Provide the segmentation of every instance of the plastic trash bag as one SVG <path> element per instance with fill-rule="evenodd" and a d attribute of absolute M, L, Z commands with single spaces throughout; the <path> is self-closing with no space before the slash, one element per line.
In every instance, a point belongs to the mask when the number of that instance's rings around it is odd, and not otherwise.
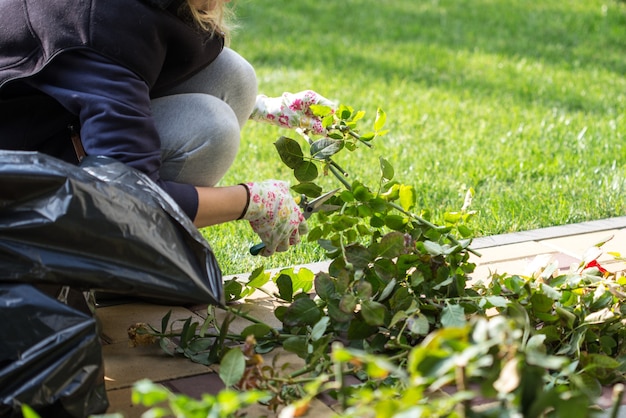
<path fill-rule="evenodd" d="M 73 417 L 82 418 L 92 414 L 104 413 L 109 406 L 106 394 L 101 347 L 95 319 L 43 294 L 30 285 L 0 284 L 0 364 L 0 417 L 21 417 L 21 404 L 27 404 L 43 417 Z"/>
<path fill-rule="evenodd" d="M 38 152 L 0 151 L 0 282 L 52 284 L 68 285 L 74 288 L 110 292 L 156 300 L 168 303 L 207 303 L 219 305 L 223 302 L 222 275 L 210 246 L 177 204 L 151 180 L 141 173 L 123 164 L 105 157 L 86 157 L 79 167 Z"/>

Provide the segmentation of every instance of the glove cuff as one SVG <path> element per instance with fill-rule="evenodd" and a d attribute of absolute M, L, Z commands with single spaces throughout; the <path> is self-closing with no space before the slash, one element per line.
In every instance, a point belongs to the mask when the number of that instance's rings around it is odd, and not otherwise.
<path fill-rule="evenodd" d="M 243 186 L 246 190 L 246 203 L 243 210 L 241 214 L 236 220 L 240 220 L 243 219 L 246 214 L 249 207 L 250 201 L 250 189 L 248 185 L 244 183 L 240 183 L 239 185 Z"/>

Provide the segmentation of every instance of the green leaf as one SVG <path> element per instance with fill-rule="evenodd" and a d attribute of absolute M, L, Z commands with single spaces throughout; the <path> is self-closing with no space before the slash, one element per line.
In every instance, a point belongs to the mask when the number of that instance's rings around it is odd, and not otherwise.
<path fill-rule="evenodd" d="M 319 308 L 314 301 L 308 298 L 297 298 L 284 314 L 283 322 L 288 326 L 309 325 L 313 325 L 321 319 L 322 315 Z"/>
<path fill-rule="evenodd" d="M 397 257 L 406 252 L 405 243 L 405 237 L 403 233 L 396 231 L 394 231 L 382 237 L 379 243 L 376 243 L 371 246 L 371 249 L 378 257 L 393 258 Z"/>
<path fill-rule="evenodd" d="M 465 327 L 466 323 L 465 313 L 463 307 L 459 305 L 447 304 L 442 310 L 441 321 L 442 327 Z"/>
<path fill-rule="evenodd" d="M 364 300 L 361 305 L 361 312 L 365 321 L 368 325 L 375 326 L 380 326 L 384 324 L 384 321 L 386 310 L 385 306 L 381 303 L 370 300 Z"/>
<path fill-rule="evenodd" d="M 274 311 L 274 316 L 279 320 L 282 322 L 284 322 L 284 317 L 288 309 L 288 307 L 286 306 L 278 306 Z"/>
<path fill-rule="evenodd" d="M 241 333 L 241 337 L 247 337 L 248 335 L 252 335 L 256 338 L 259 339 L 269 334 L 272 328 L 268 325 L 263 323 L 257 323 L 250 325 L 243 329 Z"/>
<path fill-rule="evenodd" d="M 526 360 L 528 364 L 536 366 L 543 368 L 554 370 L 558 370 L 562 368 L 567 364 L 568 360 L 566 357 L 557 356 L 553 355 L 547 355 L 541 352 L 535 351 L 529 351 L 526 355 Z"/>
<path fill-rule="evenodd" d="M 584 319 L 584 323 L 598 324 L 606 322 L 615 317 L 615 314 L 608 308 L 604 308 L 599 311 L 594 312 L 588 315 Z"/>
<path fill-rule="evenodd" d="M 423 242 L 423 246 L 426 251 L 431 255 L 434 256 L 438 256 L 444 254 L 444 251 L 443 247 L 439 244 L 435 242 L 428 240 L 424 241 Z"/>
<path fill-rule="evenodd" d="M 190 342 L 188 346 L 188 350 L 191 352 L 196 352 L 196 353 L 200 352 L 205 351 L 211 347 L 215 342 L 215 338 L 211 337 L 212 338 L 197 338 Z"/>
<path fill-rule="evenodd" d="M 301 268 L 296 272 L 292 269 L 287 269 L 282 271 L 288 271 L 291 277 L 294 291 L 298 291 L 299 290 L 306 293 L 313 289 L 313 286 L 315 275 L 310 269 L 306 268 Z"/>
<path fill-rule="evenodd" d="M 575 323 L 576 319 L 577 321 L 577 316 L 573 313 L 568 310 L 557 305 L 555 309 L 557 314 L 565 324 L 568 329 L 574 329 Z"/>
<path fill-rule="evenodd" d="M 172 310 L 169 310 L 166 315 L 162 318 L 161 325 L 161 332 L 162 334 L 166 334 L 168 329 L 169 321 L 170 318 L 172 313 Z"/>
<path fill-rule="evenodd" d="M 247 286 L 254 288 L 260 288 L 268 282 L 270 278 L 270 274 L 266 272 L 264 266 L 261 266 L 257 268 L 250 274 Z"/>
<path fill-rule="evenodd" d="M 171 393 L 171 392 L 161 385 L 154 383 L 147 379 L 142 379 L 134 383 L 132 390 L 132 404 L 140 404 L 147 407 L 151 407 L 157 404 L 167 401 Z"/>
<path fill-rule="evenodd" d="M 287 137 L 281 136 L 274 144 L 278 152 L 281 159 L 285 165 L 292 169 L 296 169 L 299 165 L 303 163 L 303 153 L 299 143 L 292 139 Z"/>
<path fill-rule="evenodd" d="M 398 277 L 398 269 L 394 261 L 389 258 L 378 257 L 374 262 L 373 267 L 375 272 L 379 279 L 383 282 L 388 282 L 392 280 L 396 277 Z"/>
<path fill-rule="evenodd" d="M 240 299 L 242 296 L 242 291 L 243 287 L 241 283 L 240 283 L 235 279 L 231 279 L 224 282 L 223 286 L 224 296 L 226 302 L 231 302 Z"/>
<path fill-rule="evenodd" d="M 316 226 L 311 230 L 307 233 L 307 241 L 310 242 L 314 242 L 321 238 L 323 235 L 323 231 L 321 227 L 320 226 Z"/>
<path fill-rule="evenodd" d="M 327 329 L 330 319 L 329 317 L 325 316 L 320 319 L 313 327 L 311 331 L 310 337 L 312 341 L 316 341 L 323 337 Z"/>
<path fill-rule="evenodd" d="M 379 213 L 384 215 L 389 207 L 387 202 L 383 198 L 379 197 L 376 197 L 371 199 L 367 202 L 370 208 L 375 212 L 379 212 Z"/>
<path fill-rule="evenodd" d="M 312 111 L 314 115 L 319 117 L 323 117 L 327 115 L 332 112 L 332 108 L 330 106 L 318 104 L 313 104 L 309 105 L 310 110 Z"/>
<path fill-rule="evenodd" d="M 320 160 L 327 159 L 340 151 L 343 147 L 343 142 L 342 140 L 327 138 L 323 138 L 312 143 L 310 149 L 310 153 L 312 157 Z"/>
<path fill-rule="evenodd" d="M 375 215 L 370 218 L 370 226 L 376 228 L 380 228 L 384 226 L 385 224 L 385 219 L 381 217 Z"/>
<path fill-rule="evenodd" d="M 219 372 L 219 376 L 227 387 L 233 386 L 239 382 L 243 376 L 245 369 L 245 358 L 243 352 L 237 348 L 232 348 L 225 354 L 220 363 Z"/>
<path fill-rule="evenodd" d="M 541 284 L 541 289 L 544 294 L 548 297 L 554 300 L 560 300 L 562 296 L 562 294 L 558 291 L 552 287 L 544 283 Z"/>
<path fill-rule="evenodd" d="M 391 229 L 398 231 L 404 231 L 405 228 L 407 224 L 407 218 L 403 216 L 399 215 L 387 215 L 384 220 L 385 221 L 385 225 Z"/>
<path fill-rule="evenodd" d="M 338 306 L 339 306 L 340 310 L 345 313 L 352 313 L 356 307 L 358 301 L 357 300 L 356 296 L 351 293 L 347 293 L 342 296 Z"/>
<path fill-rule="evenodd" d="M 357 201 L 364 202 L 366 202 L 370 200 L 373 196 L 369 189 L 363 185 L 359 183 L 357 183 L 353 188 L 352 193 L 354 197 Z"/>
<path fill-rule="evenodd" d="M 315 291 L 318 296 L 323 300 L 328 301 L 332 297 L 335 292 L 335 287 L 333 282 L 329 274 L 324 272 L 322 272 L 317 274 L 314 280 Z"/>
<path fill-rule="evenodd" d="M 376 131 L 380 131 L 384 126 L 386 122 L 386 114 L 382 109 L 378 108 L 377 111 L 376 118 L 374 124 L 374 130 Z"/>
<path fill-rule="evenodd" d="M 374 139 L 376 135 L 376 134 L 372 132 L 368 132 L 361 135 L 360 138 L 363 141 L 368 142 Z"/>
<path fill-rule="evenodd" d="M 389 300 L 389 305 L 393 311 L 399 311 L 407 309 L 411 304 L 413 300 L 413 296 L 409 292 L 409 290 L 405 287 L 399 287 L 393 294 Z"/>
<path fill-rule="evenodd" d="M 302 336 L 294 336 L 286 339 L 283 343 L 283 347 L 286 351 L 294 353 L 301 358 L 306 358 L 309 353 L 309 345 L 307 342 L 306 337 Z"/>
<path fill-rule="evenodd" d="M 553 299 L 541 293 L 535 293 L 530 298 L 532 305 L 533 312 L 538 313 L 544 313 L 551 312 L 554 301 Z"/>
<path fill-rule="evenodd" d="M 185 348 L 195 335 L 195 331 L 198 325 L 198 322 L 191 322 L 193 318 L 189 317 L 185 321 L 182 328 L 180 338 L 180 346 Z"/>
<path fill-rule="evenodd" d="M 560 341 L 562 337 L 559 331 L 559 328 L 555 325 L 547 325 L 540 328 L 542 329 L 537 330 L 537 332 L 546 336 L 546 341 L 549 342 L 556 341 Z"/>
<path fill-rule="evenodd" d="M 345 255 L 347 260 L 354 265 L 355 268 L 364 269 L 367 267 L 372 259 L 372 256 L 370 252 L 366 247 L 359 245 L 351 245 L 345 248 Z"/>
<path fill-rule="evenodd" d="M 286 274 L 280 274 L 276 281 L 277 286 L 279 291 L 280 298 L 290 303 L 293 299 L 293 287 L 292 280 L 290 276 Z"/>
<path fill-rule="evenodd" d="M 390 329 L 392 328 L 398 323 L 402 321 L 405 321 L 408 317 L 407 313 L 403 311 L 397 311 L 393 316 L 388 326 Z"/>
<path fill-rule="evenodd" d="M 327 303 L 328 314 L 330 318 L 334 321 L 338 323 L 345 323 L 351 320 L 353 316 L 353 312 L 346 312 L 341 309 L 339 301 L 335 300 L 329 300 Z"/>
<path fill-rule="evenodd" d="M 303 194 L 307 196 L 312 198 L 319 197 L 322 192 L 322 188 L 316 184 L 311 182 L 305 182 L 294 185 L 290 188 L 298 193 Z"/>
<path fill-rule="evenodd" d="M 415 206 L 416 200 L 416 194 L 413 186 L 400 185 L 399 196 L 400 204 L 405 211 L 410 211 Z"/>
<path fill-rule="evenodd" d="M 313 162 L 309 161 L 302 161 L 304 162 L 294 169 L 294 175 L 297 180 L 301 182 L 309 182 L 315 180 L 318 176 L 318 168 Z"/>
<path fill-rule="evenodd" d="M 336 112 L 340 119 L 346 120 L 349 119 L 352 114 L 353 110 L 351 107 L 341 104 Z"/>
<path fill-rule="evenodd" d="M 377 299 L 382 302 L 390 296 L 395 288 L 397 283 L 395 278 L 393 278 L 387 284 Z"/>
<path fill-rule="evenodd" d="M 354 287 L 354 289 L 358 298 L 363 299 L 370 299 L 373 293 L 373 288 L 371 283 L 367 281 L 363 280 L 356 283 Z"/>
<path fill-rule="evenodd" d="M 621 365 L 621 362 L 613 358 L 606 355 L 600 354 L 589 354 L 586 358 L 588 363 L 584 370 L 588 370 L 591 368 L 618 369 Z"/>
<path fill-rule="evenodd" d="M 370 325 L 363 321 L 356 318 L 351 321 L 347 332 L 347 336 L 349 340 L 361 340 L 371 336 L 378 332 L 378 327 Z"/>
<path fill-rule="evenodd" d="M 22 404 L 21 406 L 21 410 L 23 418 L 40 418 L 40 417 L 35 411 L 35 410 L 30 407 L 26 404 Z"/>
<path fill-rule="evenodd" d="M 394 175 L 394 171 L 393 167 L 385 158 L 381 157 L 379 157 L 380 165 L 383 178 L 389 180 L 393 179 Z"/>
<path fill-rule="evenodd" d="M 601 346 L 604 352 L 609 353 L 616 347 L 617 347 L 617 343 L 615 339 L 612 337 L 608 335 L 604 335 L 599 338 Z"/>
<path fill-rule="evenodd" d="M 503 308 L 507 306 L 508 302 L 506 298 L 499 296 L 488 296 L 485 298 L 490 305 L 494 307 L 499 307 Z"/>
<path fill-rule="evenodd" d="M 343 231 L 351 228 L 358 223 L 359 219 L 355 217 L 342 214 L 337 216 L 333 220 L 332 227 L 334 231 Z"/>
<path fill-rule="evenodd" d="M 418 315 L 412 316 L 407 320 L 410 332 L 416 335 L 420 335 L 424 336 L 428 334 L 430 327 L 430 325 L 426 316 L 420 313 Z"/>

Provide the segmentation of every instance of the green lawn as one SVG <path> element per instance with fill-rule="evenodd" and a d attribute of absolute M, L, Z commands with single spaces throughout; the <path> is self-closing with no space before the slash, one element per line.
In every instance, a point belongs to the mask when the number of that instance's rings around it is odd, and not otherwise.
<path fill-rule="evenodd" d="M 353 176 L 372 186 L 377 183 L 379 155 L 393 163 L 398 180 L 417 188 L 419 207 L 433 212 L 435 219 L 445 211 L 460 209 L 467 188 L 476 189 L 472 207 L 478 214 L 474 223 L 478 235 L 489 235 L 626 215 L 626 3 L 615 0 L 530 1 L 496 0 L 353 0 L 322 2 L 310 0 L 239 0 L 236 7 L 240 26 L 231 45 L 256 67 L 261 92 L 270 96 L 312 88 L 329 98 L 365 111 L 368 126 L 381 106 L 387 114 L 389 134 L 376 142 L 373 150 L 363 149 L 340 161 Z M 249 271 L 262 263 L 269 268 L 319 260 L 325 255 L 313 242 L 269 259 L 254 258 L 247 253 L 256 238 L 245 222 L 204 229 L 226 275 Z M 239 157 L 223 184 L 271 178 L 292 179 L 271 144 L 281 135 L 297 136 L 276 127 L 250 122 L 244 130 Z"/>

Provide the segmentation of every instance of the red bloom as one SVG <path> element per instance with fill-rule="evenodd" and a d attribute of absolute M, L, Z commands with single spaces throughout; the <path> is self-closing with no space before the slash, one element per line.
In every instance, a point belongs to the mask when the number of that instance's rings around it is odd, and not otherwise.
<path fill-rule="evenodd" d="M 608 272 L 608 271 L 601 266 L 597 261 L 598 260 L 592 260 L 592 261 L 588 263 L 585 267 L 586 268 L 596 267 L 600 272 L 602 274 L 604 274 Z"/>

